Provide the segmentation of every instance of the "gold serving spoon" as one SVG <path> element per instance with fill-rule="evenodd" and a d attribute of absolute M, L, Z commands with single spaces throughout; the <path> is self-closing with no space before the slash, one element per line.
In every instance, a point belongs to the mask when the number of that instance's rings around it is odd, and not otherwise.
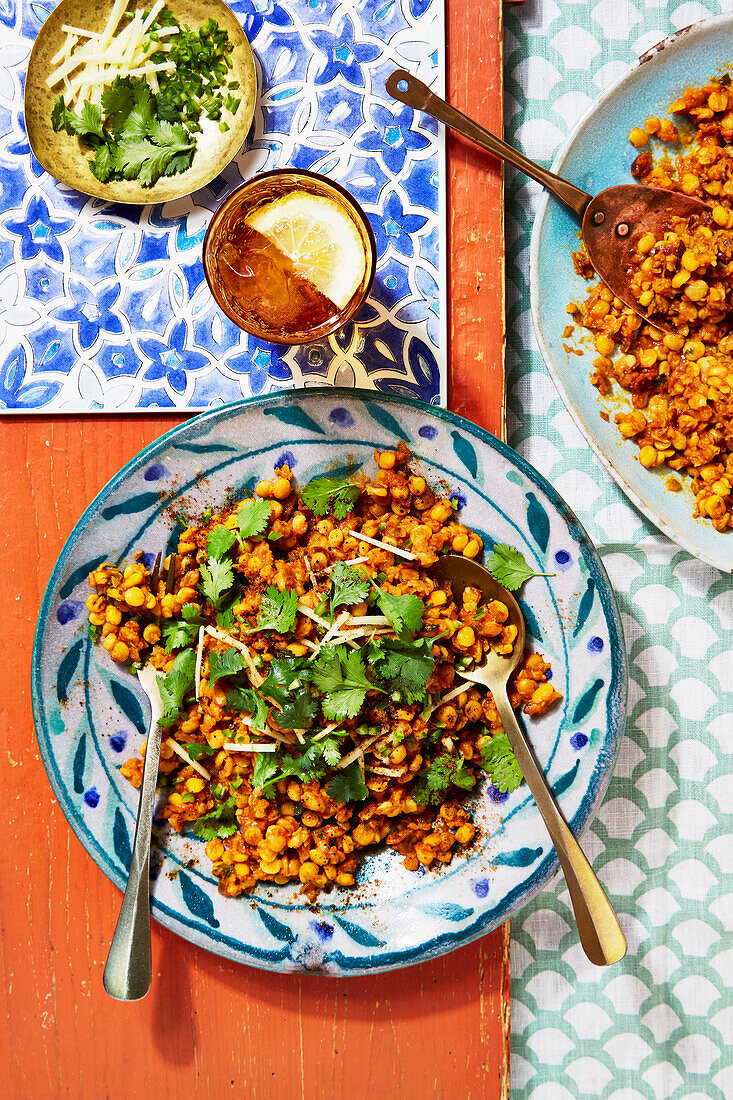
<path fill-rule="evenodd" d="M 445 555 L 430 568 L 431 575 L 438 580 L 449 582 L 455 600 L 459 602 L 465 588 L 470 585 L 480 589 L 485 601 L 497 600 L 505 604 L 509 611 L 509 623 L 517 628 L 517 634 L 512 653 L 504 657 L 490 648 L 482 667 L 458 674 L 465 680 L 485 686 L 491 691 L 501 721 L 529 788 L 545 823 L 561 864 L 571 897 L 582 947 L 590 961 L 599 966 L 609 965 L 622 959 L 627 951 L 626 939 L 615 914 L 598 879 L 564 819 L 526 738 L 518 724 L 507 695 L 507 681 L 523 656 L 525 640 L 525 624 L 520 608 L 511 593 L 494 579 L 482 565 L 458 555 Z"/>
<path fill-rule="evenodd" d="M 641 236 L 650 231 L 658 240 L 667 228 L 671 217 L 687 217 L 694 213 L 711 212 L 710 206 L 698 199 L 667 190 L 639 185 L 620 185 L 608 188 L 593 197 L 568 181 L 535 163 L 436 95 L 422 82 L 401 68 L 392 73 L 386 81 L 386 89 L 395 99 L 430 116 L 521 171 L 542 185 L 567 206 L 581 221 L 582 238 L 592 266 L 614 295 L 637 314 L 661 331 L 676 334 L 676 330 L 660 322 L 656 316 L 650 317 L 633 297 L 629 288 L 630 259 Z"/>

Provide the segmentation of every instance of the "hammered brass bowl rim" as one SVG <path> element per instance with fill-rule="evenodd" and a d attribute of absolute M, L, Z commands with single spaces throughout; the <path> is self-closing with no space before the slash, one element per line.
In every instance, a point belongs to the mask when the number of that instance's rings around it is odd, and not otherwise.
<path fill-rule="evenodd" d="M 205 133 L 197 135 L 197 146 L 192 165 L 185 172 L 159 179 L 152 187 L 144 188 L 135 179 L 100 183 L 87 167 L 87 157 L 79 141 L 64 132 L 55 134 L 50 123 L 50 111 L 57 93 L 48 88 L 45 81 L 49 68 L 42 52 L 50 59 L 64 40 L 61 24 L 68 23 L 96 28 L 112 8 L 114 0 L 61 0 L 40 28 L 29 57 L 24 92 L 24 110 L 27 136 L 33 154 L 43 169 L 59 182 L 91 197 L 125 205 L 147 205 L 181 199 L 206 186 L 230 164 L 245 142 L 251 126 L 257 99 L 257 77 L 253 54 L 239 19 L 224 0 L 209 0 L 202 6 L 195 0 L 166 0 L 166 5 L 180 22 L 196 29 L 212 16 L 227 30 L 233 43 L 232 54 L 233 67 L 229 72 L 229 79 L 239 79 L 240 105 L 226 133 L 219 131 L 217 121 L 207 127 L 208 120 L 201 119 Z M 142 5 L 129 0 L 128 8 Z"/>

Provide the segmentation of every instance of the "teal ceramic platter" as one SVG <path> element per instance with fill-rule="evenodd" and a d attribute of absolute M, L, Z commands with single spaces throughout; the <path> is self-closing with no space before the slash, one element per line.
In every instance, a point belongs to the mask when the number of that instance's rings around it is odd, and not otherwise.
<path fill-rule="evenodd" d="M 618 399 L 604 403 L 589 380 L 595 353 L 590 339 L 568 339 L 562 335 L 568 323 L 567 303 L 584 298 L 589 283 L 574 272 L 571 253 L 579 247 L 579 222 L 554 197 L 542 197 L 533 229 L 530 258 L 530 293 L 535 330 L 543 356 L 565 406 L 608 471 L 630 499 L 657 527 L 695 556 L 726 572 L 733 571 L 733 537 L 717 532 L 709 522 L 693 519 L 694 495 L 688 486 L 676 493 L 664 487 L 670 471 L 665 467 L 650 472 L 639 464 L 637 445 L 622 439 L 613 421 L 619 408 Z M 716 72 L 729 69 L 733 48 L 733 15 L 728 14 L 685 28 L 648 51 L 625 77 L 605 92 L 582 119 L 556 157 L 551 169 L 593 195 L 614 184 L 634 182 L 629 169 L 638 152 L 628 141 L 629 130 L 651 116 L 666 117 L 670 105 L 687 87 L 706 83 Z M 584 349 L 581 356 L 565 351 L 568 344 Z M 608 423 L 598 415 L 604 407 L 611 413 Z"/>
<path fill-rule="evenodd" d="M 626 695 L 625 657 L 619 616 L 604 568 L 580 525 L 554 489 L 517 454 L 479 428 L 454 414 L 408 399 L 366 391 L 316 389 L 252 399 L 198 416 L 149 445 L 110 481 L 79 520 L 55 566 L 41 608 L 33 659 L 33 704 L 40 749 L 53 789 L 74 832 L 103 872 L 123 889 L 129 865 L 138 794 L 118 773 L 124 760 L 138 752 L 145 728 L 146 702 L 134 679 L 89 642 L 85 627 L 86 574 L 100 561 L 120 561 L 141 547 L 153 554 L 170 543 L 176 509 L 193 516 L 231 492 L 246 493 L 277 464 L 289 462 L 301 484 L 351 460 L 373 471 L 373 452 L 406 441 L 429 480 L 447 482 L 466 522 L 480 531 L 488 549 L 494 541 L 515 544 L 536 568 L 556 576 L 529 580 L 522 594 L 532 647 L 547 655 L 564 701 L 543 718 L 529 723 L 532 741 L 569 822 L 578 834 L 588 826 L 609 782 L 624 727 Z M 487 785 L 475 800 L 479 840 L 441 872 L 408 873 L 395 852 L 377 852 L 364 859 L 353 891 L 323 894 L 314 906 L 304 906 L 291 887 L 263 886 L 252 896 L 228 900 L 218 894 L 201 841 L 156 830 L 152 911 L 157 920 L 189 940 L 233 960 L 267 969 L 349 975 L 397 968 L 436 957 L 493 930 L 532 897 L 557 869 L 556 857 L 526 785 L 507 798 Z"/>

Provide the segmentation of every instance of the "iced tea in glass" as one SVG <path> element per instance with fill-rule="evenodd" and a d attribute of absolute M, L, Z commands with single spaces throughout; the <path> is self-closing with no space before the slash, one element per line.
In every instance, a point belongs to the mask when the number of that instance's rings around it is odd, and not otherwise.
<path fill-rule="evenodd" d="M 240 327 L 266 341 L 285 344 L 300 344 L 322 338 L 342 327 L 355 315 L 368 294 L 374 277 L 376 254 L 374 235 L 364 212 L 344 188 L 320 175 L 302 170 L 278 170 L 257 176 L 233 192 L 216 211 L 207 230 L 203 248 L 204 271 L 211 290 L 220 308 Z"/>

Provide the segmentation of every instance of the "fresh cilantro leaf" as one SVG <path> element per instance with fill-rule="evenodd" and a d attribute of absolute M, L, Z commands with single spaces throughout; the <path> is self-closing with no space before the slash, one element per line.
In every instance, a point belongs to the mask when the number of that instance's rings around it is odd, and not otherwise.
<path fill-rule="evenodd" d="M 341 756 L 341 751 L 338 743 L 336 739 L 332 737 L 327 737 L 321 743 L 323 757 L 327 764 L 334 766 L 339 763 Z"/>
<path fill-rule="evenodd" d="M 188 151 L 183 151 L 176 153 L 171 159 L 162 174 L 167 177 L 186 171 L 191 165 L 195 150 L 195 146 L 191 145 Z"/>
<path fill-rule="evenodd" d="M 170 620 L 162 623 L 162 634 L 165 644 L 165 652 L 170 653 L 176 649 L 181 649 L 189 647 L 194 644 L 200 628 L 201 622 L 190 622 Z"/>
<path fill-rule="evenodd" d="M 342 519 L 353 510 L 354 505 L 362 491 L 360 486 L 344 478 L 321 477 L 313 480 L 302 489 L 301 496 L 302 502 L 316 515 L 321 516 L 325 515 L 329 509 L 333 509 L 336 518 Z"/>
<path fill-rule="evenodd" d="M 193 760 L 198 761 L 203 756 L 210 756 L 215 755 L 221 750 L 211 747 L 207 743 L 189 742 L 183 746 Z"/>
<path fill-rule="evenodd" d="M 257 626 L 253 632 L 264 630 L 272 630 L 285 634 L 292 630 L 295 620 L 298 601 L 298 591 L 287 589 L 281 592 L 275 585 L 269 585 L 262 599 L 257 620 Z"/>
<path fill-rule="evenodd" d="M 92 134 L 100 138 L 100 140 L 105 141 L 106 137 L 102 124 L 101 112 L 99 107 L 85 100 L 82 108 L 81 115 L 87 134 Z"/>
<path fill-rule="evenodd" d="M 223 525 L 215 526 L 208 535 L 207 540 L 207 551 L 209 556 L 215 558 L 223 558 L 226 554 L 236 542 L 236 534 Z"/>
<path fill-rule="evenodd" d="M 337 720 L 356 717 L 362 707 L 368 690 L 375 687 L 367 678 L 362 656 L 358 650 L 349 650 L 344 646 L 325 646 L 313 662 L 313 679 L 316 686 L 323 694 L 322 707 L 325 717 Z"/>
<path fill-rule="evenodd" d="M 234 798 L 230 797 L 207 815 L 198 818 L 191 824 L 194 834 L 204 840 L 208 841 L 218 837 L 223 838 L 231 836 L 237 832 L 239 827 L 236 817 L 236 806 Z"/>
<path fill-rule="evenodd" d="M 96 643 L 101 635 L 102 627 L 96 624 L 88 623 L 87 627 L 87 631 L 88 635 L 93 643 Z"/>
<path fill-rule="evenodd" d="M 527 580 L 533 576 L 554 576 L 554 573 L 541 573 L 534 570 L 526 561 L 520 551 L 516 548 L 506 544 L 497 544 L 487 558 L 485 564 L 487 569 L 497 581 L 511 591 L 518 589 Z"/>
<path fill-rule="evenodd" d="M 494 785 L 502 792 L 511 792 L 517 789 L 523 780 L 523 776 L 506 733 L 502 731 L 494 735 L 481 749 L 482 760 L 484 767 L 489 774 Z"/>
<path fill-rule="evenodd" d="M 158 120 L 153 118 L 147 126 L 147 135 L 154 144 L 163 147 L 172 147 L 176 146 L 182 149 L 190 147 L 190 137 L 183 126 L 174 124 L 166 120 Z"/>
<path fill-rule="evenodd" d="M 370 585 L 364 574 L 359 569 L 339 561 L 331 572 L 331 594 L 330 598 L 331 616 L 332 622 L 335 609 L 341 606 L 351 606 L 365 600 L 370 591 Z"/>
<path fill-rule="evenodd" d="M 201 609 L 198 604 L 194 603 L 183 604 L 181 611 L 181 617 L 188 623 L 195 623 L 201 626 L 205 621 L 201 613 Z"/>
<path fill-rule="evenodd" d="M 100 144 L 96 151 L 94 158 L 89 163 L 90 169 L 95 177 L 101 182 L 107 182 L 113 174 L 115 170 L 117 153 L 117 148 L 115 144 L 110 142 L 109 144 Z"/>
<path fill-rule="evenodd" d="M 424 804 L 440 805 L 448 795 L 448 791 L 451 785 L 466 790 L 471 789 L 475 783 L 474 778 L 468 770 L 464 756 L 454 756 L 443 754 L 432 761 L 429 767 L 421 772 L 412 792 L 415 801 Z"/>
<path fill-rule="evenodd" d="M 116 77 L 112 84 L 102 95 L 102 108 L 105 114 L 107 127 L 115 134 L 120 133 L 129 114 L 135 104 L 132 82 L 130 78 Z"/>
<path fill-rule="evenodd" d="M 335 802 L 361 801 L 369 798 L 369 791 L 362 776 L 358 761 L 353 762 L 345 768 L 340 770 L 327 786 L 327 793 Z"/>
<path fill-rule="evenodd" d="M 196 655 L 193 649 L 186 649 L 177 654 L 172 669 L 163 677 L 158 677 L 158 687 L 164 710 L 160 724 L 164 727 L 172 726 L 180 715 L 184 697 L 190 689 L 194 682 Z"/>
<path fill-rule="evenodd" d="M 153 119 L 155 103 L 150 87 L 144 80 L 136 83 L 132 86 L 134 104 L 129 110 L 120 131 L 121 136 L 127 141 L 133 142 L 147 136 L 149 127 Z"/>
<path fill-rule="evenodd" d="M 251 715 L 254 728 L 261 731 L 266 730 L 266 721 L 268 713 L 268 708 L 259 694 L 250 688 L 238 688 L 227 695 L 227 705 L 232 709 L 249 712 Z"/>
<path fill-rule="evenodd" d="M 208 564 L 201 564 L 200 569 L 201 581 L 199 587 L 206 599 L 210 601 L 215 608 L 220 608 L 224 593 L 230 589 L 235 581 L 230 561 L 209 557 Z"/>
<path fill-rule="evenodd" d="M 427 683 L 434 669 L 435 661 L 431 650 L 436 638 L 419 638 L 413 642 L 406 642 L 386 640 L 371 644 L 368 649 L 368 662 L 380 679 L 388 682 L 391 688 L 403 692 L 406 701 L 412 703 L 425 698 Z"/>
<path fill-rule="evenodd" d="M 212 650 L 209 654 L 209 686 L 212 687 L 222 677 L 236 676 L 243 671 L 243 663 L 238 650 L 232 647 L 222 653 Z"/>
<path fill-rule="evenodd" d="M 51 113 L 51 121 L 53 132 L 58 132 L 66 127 L 66 109 L 65 101 L 62 95 L 58 95 L 55 100 Z"/>
<path fill-rule="evenodd" d="M 280 766 L 279 753 L 256 753 L 252 779 L 253 788 L 263 790 L 266 795 L 270 796 L 275 779 L 279 772 Z"/>
<path fill-rule="evenodd" d="M 237 519 L 240 535 L 243 539 L 261 535 L 267 526 L 271 513 L 270 503 L 266 500 L 259 500 L 253 499 L 244 502 L 240 507 L 237 514 Z"/>
<path fill-rule="evenodd" d="M 155 97 L 156 103 L 156 113 L 159 118 L 174 123 L 178 121 L 180 117 L 180 113 L 171 101 L 167 94 L 163 92 L 159 92 Z"/>
<path fill-rule="evenodd" d="M 368 574 L 363 573 L 374 590 L 378 607 L 387 618 L 401 641 L 411 641 L 413 634 L 422 626 L 424 609 L 423 601 L 417 596 L 413 594 L 394 595 L 379 588 Z"/>
<path fill-rule="evenodd" d="M 272 698 L 282 708 L 278 711 L 272 711 L 271 719 L 282 729 L 307 729 L 312 723 L 318 709 L 318 700 L 304 687 L 311 679 L 312 667 L 304 658 L 274 658 L 271 662 L 268 676 L 259 689 L 263 696 Z"/>

